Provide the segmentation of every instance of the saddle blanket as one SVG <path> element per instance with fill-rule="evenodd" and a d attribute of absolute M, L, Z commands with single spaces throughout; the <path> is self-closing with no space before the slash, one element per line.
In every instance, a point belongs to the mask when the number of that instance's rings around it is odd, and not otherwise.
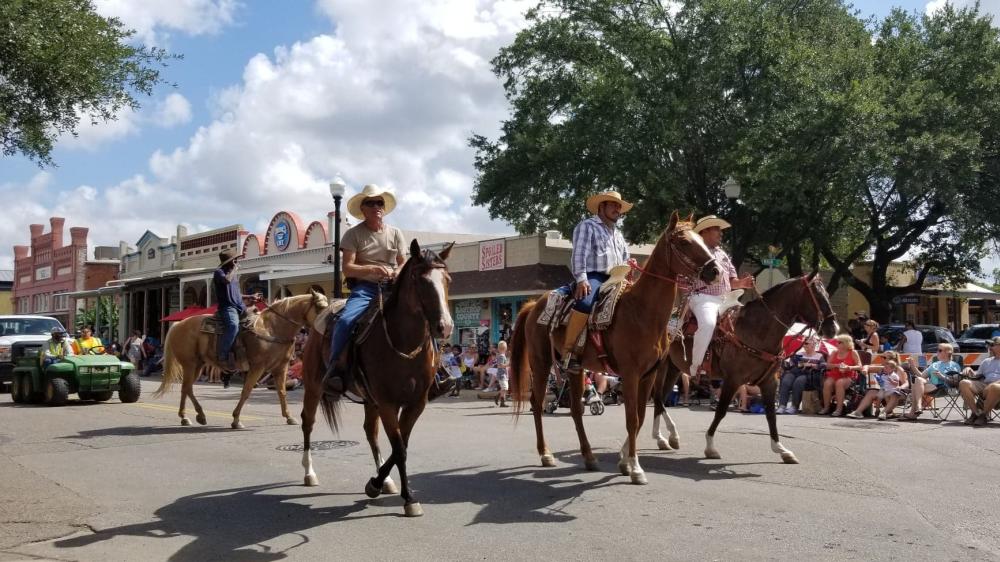
<path fill-rule="evenodd" d="M 212 334 L 222 335 L 224 331 L 225 327 L 214 314 L 203 317 L 200 328 L 200 332 Z M 256 322 L 259 317 L 259 313 L 253 312 L 249 312 L 239 318 L 240 331 L 247 330 L 252 330 Z"/>
<path fill-rule="evenodd" d="M 346 303 L 346 299 L 331 299 L 330 304 L 326 309 L 319 313 L 313 323 L 313 328 L 321 334 L 326 335 L 342 309 Z"/>
<path fill-rule="evenodd" d="M 595 304 L 588 322 L 589 329 L 600 331 L 606 330 L 612 322 L 617 302 L 630 284 L 623 281 L 614 283 L 606 283 L 601 286 L 600 293 L 595 299 Z M 573 298 L 563 290 L 554 290 L 549 293 L 545 308 L 538 318 L 537 323 L 554 329 L 565 325 L 575 302 Z"/>

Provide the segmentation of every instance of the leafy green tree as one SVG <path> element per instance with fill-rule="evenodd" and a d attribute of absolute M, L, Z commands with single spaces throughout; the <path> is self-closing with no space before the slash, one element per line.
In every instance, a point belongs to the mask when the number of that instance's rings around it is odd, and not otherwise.
<path fill-rule="evenodd" d="M 94 334 L 104 338 L 109 338 L 103 343 L 110 344 L 110 340 L 114 338 L 117 334 L 119 322 L 119 307 L 114 298 L 106 296 L 100 296 L 96 302 L 95 307 L 79 311 L 75 317 L 75 329 L 79 330 L 86 326 L 96 328 L 99 311 L 100 318 L 101 334 Z"/>
<path fill-rule="evenodd" d="M 43 165 L 52 165 L 51 152 L 55 141 L 61 134 L 74 133 L 83 117 L 95 122 L 113 120 L 123 108 L 139 108 L 138 95 L 150 95 L 155 86 L 164 82 L 159 71 L 172 56 L 160 48 L 131 45 L 128 40 L 134 34 L 115 18 L 106 18 L 97 14 L 91 0 L 3 0 L 0 4 L 0 145 L 5 156 L 21 154 Z"/>

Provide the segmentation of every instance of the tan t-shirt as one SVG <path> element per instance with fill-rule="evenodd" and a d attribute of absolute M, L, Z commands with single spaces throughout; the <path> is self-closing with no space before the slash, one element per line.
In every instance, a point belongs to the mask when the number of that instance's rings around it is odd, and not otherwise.
<path fill-rule="evenodd" d="M 341 249 L 355 252 L 355 264 L 360 265 L 382 265 L 396 270 L 397 264 L 397 254 L 405 258 L 406 246 L 402 230 L 385 224 L 381 232 L 374 231 L 367 227 L 363 222 L 346 231 L 341 239 Z M 378 275 L 362 278 L 366 281 L 379 282 Z"/>

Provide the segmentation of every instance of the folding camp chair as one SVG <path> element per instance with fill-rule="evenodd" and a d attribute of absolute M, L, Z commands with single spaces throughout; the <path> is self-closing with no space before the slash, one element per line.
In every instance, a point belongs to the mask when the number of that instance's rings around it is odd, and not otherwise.
<path fill-rule="evenodd" d="M 945 374 L 941 378 L 945 381 L 945 385 L 939 385 L 934 392 L 929 395 L 932 397 L 932 405 L 930 409 L 932 413 L 933 418 L 942 421 L 946 421 L 952 412 L 957 412 L 964 420 L 966 416 L 963 405 L 960 401 L 962 399 L 959 391 L 958 384 L 961 379 L 961 372 L 950 372 Z M 963 364 L 963 356 L 959 355 L 953 355 L 952 359 L 961 367 Z M 937 402 L 939 399 L 944 401 L 944 407 L 938 407 Z"/>

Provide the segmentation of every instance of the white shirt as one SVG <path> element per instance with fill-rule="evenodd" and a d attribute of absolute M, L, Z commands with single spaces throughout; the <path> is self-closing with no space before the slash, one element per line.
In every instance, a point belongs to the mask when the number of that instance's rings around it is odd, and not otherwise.
<path fill-rule="evenodd" d="M 903 331 L 905 339 L 903 346 L 902 352 L 907 354 L 918 353 L 916 354 L 922 353 L 922 336 L 921 332 L 915 329 Z"/>

